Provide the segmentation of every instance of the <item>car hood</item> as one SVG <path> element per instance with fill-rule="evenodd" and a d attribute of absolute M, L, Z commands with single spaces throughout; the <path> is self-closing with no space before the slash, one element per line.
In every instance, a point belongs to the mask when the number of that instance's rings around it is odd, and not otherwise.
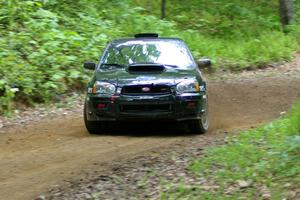
<path fill-rule="evenodd" d="M 194 69 L 189 70 L 173 69 L 168 69 L 162 72 L 158 73 L 129 73 L 128 71 L 119 69 L 121 70 L 107 71 L 100 71 L 96 72 L 95 76 L 95 80 L 108 82 L 120 87 L 126 85 L 149 84 L 154 84 L 175 85 L 182 81 L 186 79 L 192 78 L 196 78 L 196 70 Z"/>

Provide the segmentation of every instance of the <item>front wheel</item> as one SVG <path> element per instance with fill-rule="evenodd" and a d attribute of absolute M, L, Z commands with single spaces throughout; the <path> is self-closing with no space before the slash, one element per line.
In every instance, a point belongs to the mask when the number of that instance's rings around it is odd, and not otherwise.
<path fill-rule="evenodd" d="M 97 122 L 93 121 L 88 121 L 87 118 L 86 108 L 86 104 L 84 104 L 83 114 L 84 122 L 86 128 L 90 134 L 97 134 L 99 130 L 99 126 Z"/>
<path fill-rule="evenodd" d="M 86 104 L 84 106 L 84 120 L 85 126 L 89 133 L 92 134 L 99 134 L 103 133 L 106 129 L 106 124 L 103 123 L 105 122 L 92 121 L 88 121 L 87 119 Z"/>
<path fill-rule="evenodd" d="M 189 122 L 189 129 L 191 133 L 202 134 L 206 133 L 207 132 L 209 127 L 208 112 L 208 106 L 206 102 L 206 108 L 204 113 L 202 114 L 201 119 L 193 120 Z"/>

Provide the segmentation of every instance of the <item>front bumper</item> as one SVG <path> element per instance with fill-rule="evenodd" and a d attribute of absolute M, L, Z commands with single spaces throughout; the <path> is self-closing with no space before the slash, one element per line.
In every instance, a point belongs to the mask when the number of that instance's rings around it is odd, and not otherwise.
<path fill-rule="evenodd" d="M 86 115 L 88 121 L 115 121 L 138 120 L 165 120 L 182 121 L 186 120 L 199 119 L 201 118 L 201 114 L 205 112 L 207 98 L 205 94 L 196 93 L 189 93 L 191 94 L 177 95 L 169 94 L 171 95 L 137 96 L 130 96 L 126 95 L 116 96 L 108 98 L 93 96 L 87 96 L 85 104 L 86 108 Z"/>

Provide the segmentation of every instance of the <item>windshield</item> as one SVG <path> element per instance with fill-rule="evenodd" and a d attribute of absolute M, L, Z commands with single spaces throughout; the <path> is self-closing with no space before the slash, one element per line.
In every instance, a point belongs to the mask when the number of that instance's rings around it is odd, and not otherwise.
<path fill-rule="evenodd" d="M 186 46 L 183 41 L 170 39 L 168 40 L 147 40 L 141 41 L 137 40 L 129 41 L 123 43 L 115 44 L 111 45 L 107 50 L 102 60 L 101 69 L 124 68 L 131 64 L 161 64 L 172 67 L 177 67 L 181 69 L 189 69 L 194 67 L 194 63 L 188 50 Z"/>

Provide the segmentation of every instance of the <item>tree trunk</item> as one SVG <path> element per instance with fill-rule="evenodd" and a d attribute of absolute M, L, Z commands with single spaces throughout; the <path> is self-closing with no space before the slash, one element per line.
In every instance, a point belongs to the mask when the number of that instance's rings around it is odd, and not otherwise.
<path fill-rule="evenodd" d="M 164 19 L 166 14 L 166 0 L 162 0 L 161 9 L 161 19 Z"/>
<path fill-rule="evenodd" d="M 290 25 L 293 21 L 294 16 L 295 12 L 295 7 L 294 0 L 279 0 L 279 8 L 281 20 L 283 27 L 287 25 Z"/>

